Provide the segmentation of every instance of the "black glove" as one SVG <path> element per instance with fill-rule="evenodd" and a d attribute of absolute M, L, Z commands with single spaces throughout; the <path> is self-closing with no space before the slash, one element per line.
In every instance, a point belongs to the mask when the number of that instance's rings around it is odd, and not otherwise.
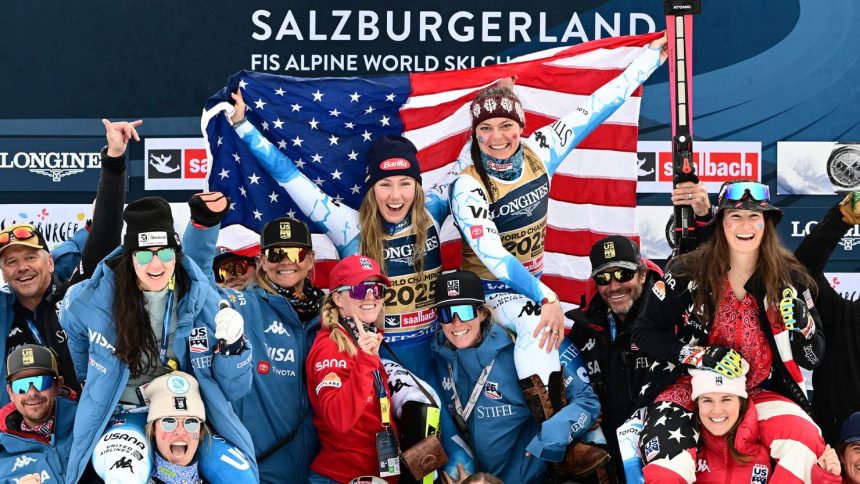
<path fill-rule="evenodd" d="M 229 209 L 229 199 L 219 192 L 195 194 L 189 201 L 190 213 L 191 219 L 195 224 L 206 227 L 212 227 L 219 224 Z"/>
<path fill-rule="evenodd" d="M 697 368 L 713 370 L 730 378 L 738 377 L 742 375 L 742 356 L 732 348 L 717 345 L 705 347 L 695 347 L 685 346 L 683 350 L 682 348 L 680 362 Z"/>

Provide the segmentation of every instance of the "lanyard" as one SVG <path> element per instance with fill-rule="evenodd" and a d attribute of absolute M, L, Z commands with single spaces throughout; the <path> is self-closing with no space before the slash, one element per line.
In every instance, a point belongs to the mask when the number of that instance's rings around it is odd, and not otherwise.
<path fill-rule="evenodd" d="M 165 312 L 163 319 L 163 331 L 159 354 L 162 365 L 168 366 L 168 360 L 167 355 L 169 335 L 171 318 L 173 310 L 174 290 L 174 277 L 171 277 L 168 286 L 168 294 Z"/>
<path fill-rule="evenodd" d="M 373 375 L 374 381 L 374 385 L 380 404 L 382 425 L 387 428 L 390 426 L 390 401 L 385 391 L 385 389 L 379 370 L 374 370 Z"/>
<path fill-rule="evenodd" d="M 38 345 L 43 347 L 47 346 L 44 341 L 33 320 L 28 317 L 24 318 L 33 337 Z"/>
<path fill-rule="evenodd" d="M 455 409 L 458 415 L 466 422 L 471 414 L 482 390 L 491 371 L 494 364 L 495 357 L 482 371 L 470 395 L 469 399 L 465 408 L 462 405 L 457 391 L 452 367 L 450 363 L 447 364 L 450 378 L 452 383 Z"/>
<path fill-rule="evenodd" d="M 614 342 L 617 332 L 617 327 L 615 319 L 611 311 L 607 312 L 610 332 L 610 342 Z"/>

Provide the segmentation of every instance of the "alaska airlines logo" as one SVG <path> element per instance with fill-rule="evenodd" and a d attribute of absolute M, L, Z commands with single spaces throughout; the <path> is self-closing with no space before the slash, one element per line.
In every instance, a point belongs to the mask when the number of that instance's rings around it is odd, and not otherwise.
<path fill-rule="evenodd" d="M 493 208 L 491 218 L 495 219 L 500 216 L 506 216 L 525 215 L 530 217 L 534 211 L 546 197 L 549 190 L 548 183 L 545 182 L 537 188 L 510 201 L 502 205 Z"/>

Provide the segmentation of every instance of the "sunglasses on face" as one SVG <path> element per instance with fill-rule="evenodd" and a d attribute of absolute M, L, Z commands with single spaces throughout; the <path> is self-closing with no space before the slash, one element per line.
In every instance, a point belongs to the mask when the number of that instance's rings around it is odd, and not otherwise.
<path fill-rule="evenodd" d="M 614 271 L 597 273 L 594 277 L 595 282 L 600 286 L 605 286 L 610 284 L 613 278 L 620 283 L 624 283 L 633 279 L 637 271 L 629 269 L 619 269 Z"/>
<path fill-rule="evenodd" d="M 0 247 L 4 246 L 10 243 L 12 239 L 19 240 L 26 240 L 36 235 L 35 228 L 30 226 L 20 226 L 1 232 L 0 233 Z"/>
<path fill-rule="evenodd" d="M 176 417 L 162 417 L 159 421 L 159 425 L 164 432 L 172 433 L 177 429 L 179 421 Z M 198 433 L 201 427 L 202 421 L 195 417 L 188 417 L 182 421 L 184 429 L 188 433 Z"/>
<path fill-rule="evenodd" d="M 285 259 L 285 258 L 294 263 L 298 264 L 305 260 L 309 252 L 309 248 L 299 247 L 277 247 L 266 249 L 265 254 L 267 260 L 271 263 L 278 263 Z"/>
<path fill-rule="evenodd" d="M 175 248 L 166 247 L 155 251 L 144 250 L 134 251 L 134 257 L 137 263 L 142 266 L 148 265 L 153 259 L 156 254 L 158 259 L 163 262 L 169 262 L 175 259 Z"/>
<path fill-rule="evenodd" d="M 52 388 L 54 384 L 55 377 L 51 375 L 36 375 L 38 376 L 33 376 L 16 379 L 11 381 L 10 384 L 13 393 L 18 394 L 27 394 L 31 385 L 39 392 Z"/>
<path fill-rule="evenodd" d="M 245 260 L 235 260 L 223 264 L 219 266 L 216 272 L 216 282 L 221 283 L 225 282 L 229 276 L 238 277 L 242 276 L 247 273 L 250 266 L 249 262 Z"/>
<path fill-rule="evenodd" d="M 384 291 L 385 285 L 379 282 L 364 282 L 353 286 L 342 286 L 337 289 L 336 292 L 340 292 L 348 289 L 350 299 L 361 300 L 365 300 L 369 291 L 375 299 L 381 299 Z"/>
<path fill-rule="evenodd" d="M 453 323 L 455 315 L 463 322 L 474 320 L 478 315 L 478 309 L 475 305 L 466 304 L 464 305 L 455 305 L 442 307 L 437 309 L 437 313 L 442 324 L 448 324 Z"/>
<path fill-rule="evenodd" d="M 721 198 L 725 200 L 735 201 L 739 201 L 748 193 L 750 197 L 757 201 L 769 201 L 769 187 L 764 184 L 752 182 L 739 182 L 726 185 L 721 194 Z"/>

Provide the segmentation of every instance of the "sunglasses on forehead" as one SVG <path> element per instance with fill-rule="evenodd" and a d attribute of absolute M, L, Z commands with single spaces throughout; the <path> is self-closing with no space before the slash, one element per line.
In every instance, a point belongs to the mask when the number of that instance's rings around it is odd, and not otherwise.
<path fill-rule="evenodd" d="M 215 275 L 216 277 L 216 282 L 221 283 L 225 282 L 229 276 L 238 277 L 242 276 L 247 273 L 250 266 L 249 262 L 245 260 L 240 259 L 227 262 L 218 267 Z"/>
<path fill-rule="evenodd" d="M 337 288 L 335 292 L 339 292 L 347 290 L 349 291 L 349 298 L 357 300 L 365 300 L 369 291 L 375 299 L 381 299 L 384 291 L 385 285 L 379 282 L 364 282 L 351 286 L 342 286 Z"/>
<path fill-rule="evenodd" d="M 610 284 L 613 278 L 620 283 L 628 282 L 634 278 L 637 272 L 637 271 L 629 269 L 622 269 L 624 268 L 613 271 L 608 271 L 595 274 L 594 279 L 598 286 L 605 286 Z"/>
<path fill-rule="evenodd" d="M 152 262 L 153 258 L 157 255 L 158 259 L 163 262 L 169 262 L 175 259 L 175 248 L 167 247 L 156 251 L 144 250 L 135 251 L 133 254 L 135 259 L 138 264 L 144 266 Z"/>
<path fill-rule="evenodd" d="M 13 380 L 10 383 L 13 394 L 24 394 L 28 393 L 31 385 L 39 392 L 44 391 L 53 387 L 55 379 L 54 375 L 37 375 L 35 376 L 25 377 Z"/>
<path fill-rule="evenodd" d="M 164 432 L 172 433 L 178 429 L 179 419 L 172 417 L 162 417 L 159 421 L 159 425 Z M 188 417 L 181 421 L 184 428 L 187 433 L 196 433 L 200 431 L 202 421 L 195 417 Z"/>
<path fill-rule="evenodd" d="M 739 182 L 729 184 L 725 186 L 720 196 L 723 200 L 739 201 L 748 193 L 751 198 L 757 201 L 770 201 L 769 188 L 766 184 L 751 182 Z"/>
<path fill-rule="evenodd" d="M 476 306 L 469 304 L 465 304 L 461 305 L 455 305 L 442 307 L 437 309 L 437 313 L 440 321 L 443 324 L 448 324 L 453 323 L 455 316 L 460 318 L 461 322 L 467 322 L 475 319 L 478 315 L 478 309 Z"/>
<path fill-rule="evenodd" d="M 31 226 L 20 226 L 0 232 L 0 247 L 4 246 L 10 243 L 13 239 L 21 241 L 31 238 L 37 234 L 35 228 Z"/>
<path fill-rule="evenodd" d="M 308 248 L 300 247 L 273 247 L 265 250 L 266 259 L 271 263 L 278 263 L 285 259 L 285 258 L 294 263 L 298 264 L 305 260 L 310 250 Z"/>

